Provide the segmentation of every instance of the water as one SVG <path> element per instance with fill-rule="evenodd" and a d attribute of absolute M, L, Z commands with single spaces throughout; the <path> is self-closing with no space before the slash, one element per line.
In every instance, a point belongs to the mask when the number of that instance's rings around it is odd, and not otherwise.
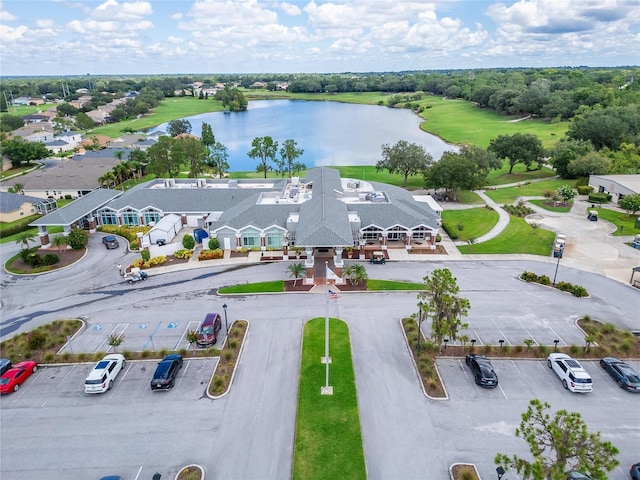
<path fill-rule="evenodd" d="M 248 111 L 227 113 L 217 112 L 198 115 L 186 118 L 192 125 L 192 134 L 200 136 L 203 122 L 210 124 L 216 139 L 228 148 L 230 171 L 254 171 L 260 161 L 249 158 L 247 154 L 251 149 L 251 143 L 255 137 L 270 136 L 281 145 L 287 139 L 296 140 L 298 148 L 304 149 L 304 153 L 298 160 L 310 168 L 316 166 L 348 166 L 375 165 L 381 158 L 381 148 L 383 144 L 393 145 L 400 140 L 422 145 L 435 159 L 439 159 L 444 151 L 457 149 L 435 136 L 420 130 L 421 118 L 408 110 L 374 106 L 321 101 L 275 100 L 249 101 Z M 166 123 L 152 129 L 166 131 Z"/>

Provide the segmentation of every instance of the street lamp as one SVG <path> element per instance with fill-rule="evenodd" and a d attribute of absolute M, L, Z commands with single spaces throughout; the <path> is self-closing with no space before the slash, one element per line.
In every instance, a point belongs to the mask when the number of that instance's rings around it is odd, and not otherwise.
<path fill-rule="evenodd" d="M 418 302 L 419 312 L 418 333 L 417 346 L 417 352 L 419 355 L 420 351 L 420 344 L 421 330 L 421 326 L 423 311 L 423 302 Z"/>
<path fill-rule="evenodd" d="M 560 340 L 556 339 L 554 341 L 555 346 L 554 347 L 554 351 L 557 351 L 557 348 L 559 341 Z"/>
<path fill-rule="evenodd" d="M 500 339 L 499 341 L 500 347 L 501 350 L 503 346 L 505 340 L 504 339 Z"/>
<path fill-rule="evenodd" d="M 227 317 L 227 304 L 225 303 L 224 302 L 223 306 L 225 317 L 225 323 L 226 331 L 227 337 L 229 332 Z"/>
<path fill-rule="evenodd" d="M 446 337 L 443 341 L 444 341 L 444 347 L 445 351 L 447 349 L 447 345 L 449 341 L 448 337 L 447 339 Z"/>
<path fill-rule="evenodd" d="M 498 480 L 500 480 L 505 473 L 506 473 L 503 467 L 502 466 L 498 466 L 496 469 L 497 474 L 498 478 Z"/>
<path fill-rule="evenodd" d="M 554 256 L 558 257 L 557 258 L 557 261 L 553 280 L 552 285 L 555 286 L 556 284 L 556 280 L 560 259 L 561 259 L 563 255 L 564 246 L 562 243 L 559 248 L 556 250 L 554 250 Z"/>

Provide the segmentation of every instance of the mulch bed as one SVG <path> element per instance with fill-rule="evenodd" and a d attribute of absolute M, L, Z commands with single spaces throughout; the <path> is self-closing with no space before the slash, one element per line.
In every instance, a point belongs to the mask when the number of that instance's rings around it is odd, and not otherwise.
<path fill-rule="evenodd" d="M 56 248 L 50 248 L 48 249 L 39 249 L 38 252 L 41 256 L 52 253 L 58 256 L 60 261 L 53 265 L 46 267 L 40 266 L 35 268 L 27 264 L 19 257 L 14 260 L 11 264 L 11 268 L 19 270 L 24 274 L 30 274 L 35 272 L 40 273 L 47 271 L 53 271 L 70 265 L 82 258 L 85 253 L 85 248 L 78 250 L 69 249 L 61 251 Z"/>
<path fill-rule="evenodd" d="M 284 292 L 306 292 L 311 290 L 315 285 L 311 285 L 305 284 L 303 279 L 299 279 L 296 281 L 292 280 L 288 280 L 284 281 Z M 294 284 L 295 281 L 295 286 Z"/>
<path fill-rule="evenodd" d="M 415 248 L 415 247 L 407 251 L 410 254 L 442 254 L 446 255 L 447 253 L 446 249 L 441 245 L 436 245 L 436 249 L 422 248 Z"/>
<path fill-rule="evenodd" d="M 452 466 L 451 470 L 452 474 L 454 480 L 459 480 L 464 478 L 465 472 L 469 472 L 472 476 L 468 478 L 475 479 L 479 479 L 478 473 L 474 465 L 468 464 L 458 464 L 453 466 Z"/>
<path fill-rule="evenodd" d="M 190 259 L 188 258 L 177 258 L 172 255 L 168 255 L 170 256 L 167 256 L 167 261 L 162 266 L 174 265 L 188 263 Z"/>
<path fill-rule="evenodd" d="M 367 287 L 367 281 L 365 280 L 358 283 L 352 284 L 350 280 L 346 279 L 346 283 L 337 285 L 337 288 L 341 291 L 366 291 Z"/>
<path fill-rule="evenodd" d="M 232 251 L 234 250 L 230 251 L 230 258 L 248 257 L 249 256 L 249 252 L 247 251 L 248 252 Z"/>

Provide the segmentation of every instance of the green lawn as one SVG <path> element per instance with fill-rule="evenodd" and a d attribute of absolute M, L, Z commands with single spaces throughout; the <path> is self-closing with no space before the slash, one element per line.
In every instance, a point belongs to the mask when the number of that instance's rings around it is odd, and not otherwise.
<path fill-rule="evenodd" d="M 637 211 L 635 215 L 628 215 L 624 212 L 620 212 L 604 208 L 595 207 L 593 210 L 596 210 L 600 219 L 608 221 L 616 225 L 617 229 L 613 234 L 615 236 L 626 236 L 635 235 L 640 233 L 640 229 L 635 228 L 635 221 L 640 215 Z M 585 214 L 585 220 L 586 218 L 586 212 Z"/>
<path fill-rule="evenodd" d="M 532 228 L 523 218 L 511 216 L 510 222 L 506 229 L 497 237 L 491 240 L 473 245 L 464 245 L 458 247 L 461 253 L 466 254 L 528 254 L 546 256 L 550 255 L 555 237 L 555 233 L 539 228 Z"/>
<path fill-rule="evenodd" d="M 509 204 L 514 203 L 516 198 L 520 196 L 542 196 L 545 191 L 554 191 L 561 186 L 572 183 L 562 179 L 556 179 L 554 180 L 547 180 L 538 182 L 534 182 L 513 187 L 500 188 L 493 190 L 487 190 L 485 193 L 495 202 L 500 205 Z"/>
<path fill-rule="evenodd" d="M 486 186 L 494 186 L 520 182 L 529 181 L 540 178 L 546 178 L 556 176 L 556 172 L 550 168 L 544 167 L 539 170 L 535 170 L 527 171 L 524 164 L 515 164 L 511 174 L 508 173 L 509 169 L 508 163 L 506 160 L 501 169 L 490 171 L 486 181 Z"/>
<path fill-rule="evenodd" d="M 332 360 L 330 366 L 329 385 L 333 387 L 333 395 L 321 395 L 321 387 L 325 385 L 325 366 L 319 362 L 325 351 L 324 342 L 325 318 L 316 318 L 306 323 L 304 328 L 293 465 L 293 480 L 305 480 L 366 479 L 366 472 L 360 425 L 348 327 L 342 320 L 330 318 L 330 356 Z"/>
<path fill-rule="evenodd" d="M 218 289 L 218 293 L 225 294 L 240 294 L 263 293 L 280 293 L 284 292 L 284 281 L 280 280 L 275 281 L 241 284 L 223 287 Z"/>
<path fill-rule="evenodd" d="M 100 134 L 108 136 L 112 138 L 116 138 L 122 135 L 125 128 L 129 128 L 136 131 L 148 129 L 169 121 L 175 119 L 211 112 L 223 111 L 222 105 L 217 101 L 211 99 L 207 100 L 203 100 L 193 97 L 173 97 L 165 99 L 154 109 L 152 113 L 139 119 L 131 120 L 126 120 L 114 124 L 110 124 L 92 129 L 88 135 L 95 134 Z"/>
<path fill-rule="evenodd" d="M 0 118 L 4 115 L 9 115 L 22 117 L 23 116 L 38 112 L 39 111 L 44 111 L 54 106 L 54 104 L 45 104 L 38 106 L 33 106 L 21 105 L 11 106 L 10 111 L 6 112 L 0 112 Z"/>
<path fill-rule="evenodd" d="M 555 207 L 546 205 L 544 204 L 549 201 L 545 199 L 546 200 L 529 200 L 529 202 L 542 208 L 549 211 L 562 213 L 566 213 L 570 211 L 573 204 L 572 202 L 566 205 L 560 205 Z"/>
<path fill-rule="evenodd" d="M 396 291 L 409 290 L 422 290 L 426 287 L 424 283 L 405 282 L 382 280 L 371 279 L 367 281 L 367 291 L 392 290 Z"/>
<path fill-rule="evenodd" d="M 484 201 L 479 195 L 472 191 L 460 191 L 456 193 L 456 196 L 458 203 L 463 204 L 471 205 L 480 204 L 484 205 Z"/>
<path fill-rule="evenodd" d="M 506 117 L 491 110 L 479 108 L 472 103 L 461 100 L 446 100 L 439 97 L 429 96 L 417 103 L 425 108 L 421 115 L 425 120 L 421 125 L 421 129 L 437 135 L 448 142 L 458 144 L 474 144 L 486 148 L 489 144 L 490 140 L 500 135 L 520 133 L 527 133 L 534 134 L 539 137 L 545 147 L 550 147 L 563 137 L 569 126 L 568 122 L 557 123 L 553 124 L 542 120 L 529 120 L 517 122 L 511 122 L 512 118 Z"/>
<path fill-rule="evenodd" d="M 460 224 L 465 225 L 461 231 L 458 227 L 460 241 L 466 241 L 477 238 L 489 232 L 498 222 L 499 216 L 495 210 L 487 208 L 475 208 L 463 210 L 446 210 L 442 212 L 443 224 L 447 224 L 456 227 Z"/>

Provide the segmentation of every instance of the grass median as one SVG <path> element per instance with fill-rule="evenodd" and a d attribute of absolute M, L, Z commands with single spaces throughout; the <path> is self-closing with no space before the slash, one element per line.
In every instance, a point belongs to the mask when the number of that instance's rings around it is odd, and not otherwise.
<path fill-rule="evenodd" d="M 324 336 L 325 318 L 314 318 L 304 326 L 302 355 L 294 451 L 293 480 L 366 479 L 366 473 L 350 344 L 349 332 L 346 323 L 334 318 L 330 318 L 330 354 L 332 361 L 330 368 L 329 384 L 333 387 L 333 395 L 321 395 L 321 388 L 325 383 L 325 366 L 320 361 L 324 354 Z"/>

